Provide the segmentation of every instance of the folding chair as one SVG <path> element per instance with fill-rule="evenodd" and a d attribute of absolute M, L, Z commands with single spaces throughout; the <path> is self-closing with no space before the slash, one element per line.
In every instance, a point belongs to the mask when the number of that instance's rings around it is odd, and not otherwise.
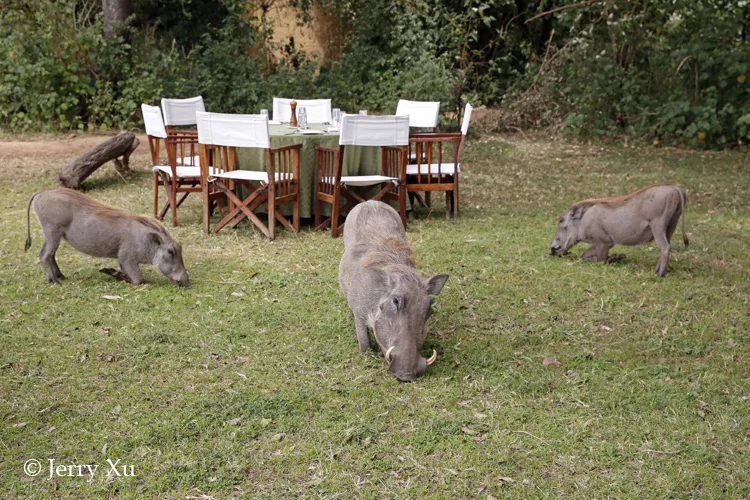
<path fill-rule="evenodd" d="M 410 129 L 426 129 L 425 132 L 436 132 L 440 106 L 440 101 L 413 101 L 401 99 L 397 105 L 396 116 L 409 116 L 409 121 Z M 416 152 L 414 152 L 410 143 L 409 150 L 409 163 L 415 163 L 417 158 Z M 427 207 L 430 203 L 428 194 L 426 194 L 424 202 L 420 197 L 420 202 Z M 422 161 L 427 161 L 423 156 Z"/>
<path fill-rule="evenodd" d="M 216 233 L 226 226 L 234 227 L 245 218 L 249 219 L 272 241 L 275 237 L 275 225 L 277 220 L 290 231 L 299 232 L 299 206 L 300 158 L 301 143 L 271 149 L 267 116 L 197 112 L 198 137 L 204 202 L 203 221 L 206 233 Z M 260 148 L 265 151 L 265 171 L 237 170 L 236 147 Z M 222 218 L 214 227 L 210 227 L 212 190 L 223 193 L 229 203 L 226 213 L 220 205 Z M 281 204 L 292 202 L 293 209 L 292 224 L 285 218 L 280 209 Z M 261 206 L 265 207 L 268 213 L 268 224 L 264 224 L 253 211 Z M 242 199 L 237 188 L 243 186 L 248 194 Z M 212 174 L 210 168 L 216 169 Z"/>
<path fill-rule="evenodd" d="M 406 166 L 406 189 L 409 194 L 410 201 L 414 208 L 414 199 L 418 192 L 424 192 L 428 194 L 434 191 L 442 191 L 446 193 L 446 219 L 458 217 L 460 158 L 464 146 L 473 107 L 467 103 L 465 109 L 460 133 L 434 133 L 414 134 L 410 135 L 410 142 L 416 149 L 417 163 Z M 447 151 L 446 145 L 451 145 L 451 150 Z"/>
<path fill-rule="evenodd" d="M 161 103 L 167 132 L 170 133 L 180 131 L 195 135 L 197 134 L 193 128 L 196 124 L 196 112 L 205 112 L 205 107 L 204 102 L 201 96 L 197 96 L 192 98 L 180 99 L 174 99 L 162 98 Z M 187 156 L 183 155 L 186 164 L 197 166 L 199 159 L 197 151 Z M 192 127 L 189 129 L 182 128 L 177 129 L 174 127 Z"/>
<path fill-rule="evenodd" d="M 171 208 L 173 226 L 179 226 L 179 219 L 177 213 L 177 209 L 191 192 L 200 192 L 200 168 L 194 165 L 192 159 L 197 151 L 197 136 L 195 132 L 179 131 L 173 130 L 169 133 L 165 126 L 160 107 L 142 104 L 142 112 L 152 158 L 152 170 L 154 174 L 154 216 L 162 221 L 167 211 Z M 163 208 L 159 212 L 159 188 L 160 178 L 164 187 L 167 199 Z M 167 154 L 168 161 L 166 165 L 161 162 L 161 149 L 162 143 Z M 178 200 L 177 195 L 181 193 L 182 197 Z"/>
<path fill-rule="evenodd" d="M 343 231 L 344 223 L 339 225 L 340 214 L 350 211 L 355 205 L 367 199 L 350 188 L 381 188 L 369 199 L 376 200 L 388 199 L 398 201 L 402 222 L 406 229 L 406 200 L 405 181 L 409 136 L 408 116 L 371 116 L 345 115 L 342 119 L 338 150 L 317 146 L 315 229 L 320 231 L 330 224 L 332 237 L 336 237 Z M 380 146 L 382 151 L 381 175 L 364 175 L 346 176 L 342 175 L 345 146 Z M 322 222 L 322 203 L 332 204 L 332 216 Z M 340 206 L 342 196 L 347 200 L 344 208 Z"/>
<path fill-rule="evenodd" d="M 332 117 L 331 99 L 311 99 L 309 100 L 296 100 L 297 105 L 296 109 L 297 111 L 302 107 L 306 108 L 308 123 L 315 124 L 331 123 Z M 281 98 L 273 97 L 273 120 L 285 123 L 291 122 L 291 111 L 290 104 L 292 99 Z"/>

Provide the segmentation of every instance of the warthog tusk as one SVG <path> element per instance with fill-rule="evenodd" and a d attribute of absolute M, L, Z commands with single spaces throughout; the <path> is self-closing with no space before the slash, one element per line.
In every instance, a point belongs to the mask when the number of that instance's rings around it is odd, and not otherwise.
<path fill-rule="evenodd" d="M 429 366 L 430 365 L 435 361 L 437 357 L 437 353 L 435 349 L 433 349 L 433 353 L 431 357 L 426 360 L 426 364 Z"/>
<path fill-rule="evenodd" d="M 390 355 L 395 346 L 392 346 L 386 351 L 385 356 L 386 361 L 391 362 L 391 357 Z"/>

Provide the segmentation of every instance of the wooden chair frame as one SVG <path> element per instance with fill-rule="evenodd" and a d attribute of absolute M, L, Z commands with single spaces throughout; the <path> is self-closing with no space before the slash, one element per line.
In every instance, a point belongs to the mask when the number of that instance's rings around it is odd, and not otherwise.
<path fill-rule="evenodd" d="M 331 225 L 331 236 L 335 238 L 342 233 L 345 223 L 338 224 L 341 215 L 348 212 L 358 204 L 367 200 L 393 200 L 398 202 L 400 215 L 405 229 L 406 227 L 406 167 L 408 156 L 408 146 L 380 146 L 382 152 L 381 175 L 387 177 L 392 177 L 398 180 L 375 184 L 366 188 L 370 190 L 376 187 L 381 188 L 372 196 L 365 198 L 342 183 L 343 160 L 345 148 L 342 144 L 338 149 L 326 148 L 317 146 L 315 224 L 315 230 L 322 230 Z M 328 203 L 332 205 L 332 215 L 326 219 L 322 221 L 322 203 Z M 342 195 L 346 201 L 345 205 L 341 208 L 341 201 Z"/>
<path fill-rule="evenodd" d="M 255 180 L 224 178 L 209 175 L 210 167 L 222 169 L 225 173 L 237 171 L 236 147 L 200 144 L 200 156 L 201 184 L 203 196 L 203 226 L 206 233 L 215 233 L 226 227 L 234 227 L 246 218 L 253 222 L 270 240 L 275 240 L 275 227 L 277 221 L 290 231 L 299 232 L 300 222 L 299 197 L 300 175 L 300 152 L 302 144 L 264 149 L 267 180 Z M 291 201 L 293 208 L 292 223 L 288 221 L 279 208 L 283 204 Z M 263 205 L 268 213 L 268 225 L 264 224 L 253 211 Z M 223 218 L 211 228 L 210 221 L 214 206 L 218 206 Z M 243 200 L 237 195 L 237 186 L 243 186 L 249 194 Z M 224 210 L 222 200 L 227 200 L 227 211 Z"/>
<path fill-rule="evenodd" d="M 191 192 L 201 192 L 200 176 L 190 177 L 177 177 L 177 166 L 191 166 L 193 158 L 197 151 L 197 131 L 186 131 L 168 130 L 168 136 L 164 139 L 148 135 L 148 139 L 153 165 L 161 165 L 161 148 L 163 143 L 167 156 L 168 165 L 171 170 L 171 176 L 162 171 L 154 171 L 153 185 L 154 189 L 154 216 L 161 221 L 171 208 L 172 221 L 174 226 L 179 226 L 179 221 L 177 210 Z M 159 190 L 160 178 L 164 188 L 167 199 L 161 211 L 159 211 Z M 178 194 L 183 196 L 178 200 Z"/>
<path fill-rule="evenodd" d="M 415 206 L 415 198 L 419 198 L 420 203 L 424 206 L 430 206 L 429 194 L 435 191 L 442 191 L 446 193 L 446 219 L 454 219 L 458 216 L 459 208 L 459 161 L 464 145 L 465 135 L 458 133 L 426 133 L 410 135 L 410 145 L 413 144 L 417 153 L 416 164 L 409 165 L 413 169 L 416 165 L 416 174 L 411 173 L 406 176 L 406 189 L 409 195 L 413 213 Z M 453 147 L 453 154 L 445 153 L 443 146 L 451 143 Z M 452 163 L 452 171 L 442 172 L 442 165 Z M 426 197 L 423 201 L 419 196 L 418 192 L 424 192 Z M 434 164 L 438 169 L 432 169 Z M 447 156 L 448 162 L 443 161 Z"/>

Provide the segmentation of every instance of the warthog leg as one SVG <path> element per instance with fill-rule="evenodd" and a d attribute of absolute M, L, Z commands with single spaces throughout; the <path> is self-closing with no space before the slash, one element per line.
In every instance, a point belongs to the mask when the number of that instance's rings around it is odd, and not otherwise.
<path fill-rule="evenodd" d="M 129 279 L 127 281 L 132 284 L 139 285 L 143 283 L 141 271 L 137 260 L 133 260 L 130 258 L 122 254 L 122 252 L 118 260 L 120 265 L 121 271 L 126 274 Z"/>
<path fill-rule="evenodd" d="M 583 259 L 586 261 L 603 262 L 607 262 L 608 258 L 608 253 L 611 247 L 612 246 L 598 245 L 593 245 L 583 253 Z"/>
<path fill-rule="evenodd" d="M 661 277 L 663 277 L 667 274 L 670 249 L 670 244 L 663 226 L 652 225 L 651 229 L 654 236 L 655 242 L 660 250 L 659 259 L 655 268 L 655 272 Z"/>
<path fill-rule="evenodd" d="M 121 257 L 119 260 L 121 270 L 117 270 L 113 268 L 106 268 L 100 269 L 100 272 L 109 275 L 118 280 L 124 281 L 128 283 L 138 285 L 143 283 L 142 275 L 138 263 Z"/>
<path fill-rule="evenodd" d="M 367 352 L 370 347 L 370 343 L 368 334 L 367 321 L 363 318 L 359 318 L 355 317 L 356 334 L 359 346 L 360 352 L 363 353 Z"/>
<path fill-rule="evenodd" d="M 60 279 L 64 278 L 56 262 L 55 255 L 61 239 L 63 235 L 61 229 L 57 227 L 43 227 L 44 242 L 39 255 L 41 263 L 46 273 L 50 283 L 60 284 Z"/>

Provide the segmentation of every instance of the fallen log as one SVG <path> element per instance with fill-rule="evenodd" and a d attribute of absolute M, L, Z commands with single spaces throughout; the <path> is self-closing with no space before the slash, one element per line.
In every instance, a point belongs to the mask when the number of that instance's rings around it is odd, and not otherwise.
<path fill-rule="evenodd" d="M 101 166 L 108 161 L 113 160 L 118 171 L 129 171 L 129 160 L 130 156 L 140 143 L 133 132 L 125 131 L 96 146 L 86 153 L 80 156 L 67 165 L 59 175 L 58 180 L 62 186 L 75 189 L 79 187 L 80 183 L 88 177 Z"/>

